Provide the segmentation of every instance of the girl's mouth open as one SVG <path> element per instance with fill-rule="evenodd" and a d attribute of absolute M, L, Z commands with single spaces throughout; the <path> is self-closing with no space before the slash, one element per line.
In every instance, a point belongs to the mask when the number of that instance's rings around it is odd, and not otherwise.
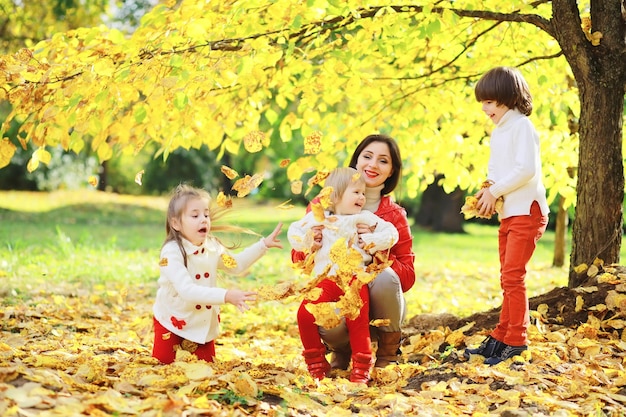
<path fill-rule="evenodd" d="M 364 173 L 367 177 L 372 178 L 374 178 L 378 176 L 379 174 L 375 172 L 369 170 L 365 170 Z"/>

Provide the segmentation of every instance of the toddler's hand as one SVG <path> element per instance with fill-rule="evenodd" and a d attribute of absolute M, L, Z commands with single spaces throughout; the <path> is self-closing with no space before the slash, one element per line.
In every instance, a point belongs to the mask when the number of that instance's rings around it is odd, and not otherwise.
<path fill-rule="evenodd" d="M 228 290 L 225 295 L 225 302 L 235 305 L 239 310 L 243 312 L 251 308 L 246 304 L 246 301 L 256 301 L 256 297 L 257 293 L 253 292 L 243 291 L 234 289 L 232 290 Z"/>
<path fill-rule="evenodd" d="M 278 224 L 274 230 L 269 236 L 264 239 L 264 243 L 267 248 L 271 248 L 273 247 L 282 249 L 283 247 L 280 241 L 277 237 L 280 233 L 282 227 L 282 223 L 278 223 Z"/>

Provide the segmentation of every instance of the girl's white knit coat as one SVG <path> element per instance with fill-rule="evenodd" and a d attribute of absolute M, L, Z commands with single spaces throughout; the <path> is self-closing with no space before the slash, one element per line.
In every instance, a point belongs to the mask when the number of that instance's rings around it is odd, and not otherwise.
<path fill-rule="evenodd" d="M 330 251 L 333 244 L 340 238 L 352 239 L 354 248 L 363 255 L 364 264 L 368 264 L 372 259 L 371 255 L 377 251 L 389 249 L 398 241 L 398 232 L 393 224 L 382 219 L 369 211 L 364 210 L 357 214 L 349 215 L 333 215 L 326 213 L 325 219 L 321 222 L 315 219 L 313 212 L 309 212 L 304 218 L 291 224 L 288 230 L 288 239 L 293 249 L 308 253 L 311 249 L 313 242 L 313 236 L 312 227 L 323 225 L 322 236 L 322 247 L 315 252 L 315 259 L 313 275 L 317 276 L 324 271 L 331 262 L 330 257 Z M 376 229 L 371 233 L 357 234 L 357 224 L 365 224 Z M 359 236 L 363 241 L 368 251 L 363 250 L 358 244 Z M 337 268 L 335 264 L 327 274 L 332 275 Z"/>
<path fill-rule="evenodd" d="M 184 239 L 183 245 L 187 254 L 187 267 L 178 244 L 174 241 L 166 242 L 161 251 L 159 287 L 153 309 L 154 316 L 158 322 L 173 333 L 193 342 L 203 344 L 215 339 L 219 334 L 219 306 L 225 303 L 226 289 L 218 288 L 216 280 L 218 268 L 232 274 L 241 274 L 268 251 L 262 239 L 238 253 L 231 253 L 214 238 L 209 238 L 199 247 Z M 224 264 L 222 254 L 231 257 L 236 261 L 236 266 L 229 268 Z"/>

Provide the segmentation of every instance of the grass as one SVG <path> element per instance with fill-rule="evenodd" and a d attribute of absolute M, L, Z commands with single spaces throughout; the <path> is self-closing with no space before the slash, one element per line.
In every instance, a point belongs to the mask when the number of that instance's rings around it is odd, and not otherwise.
<path fill-rule="evenodd" d="M 107 284 L 118 282 L 153 288 L 158 277 L 158 254 L 164 235 L 164 215 L 167 204 L 167 197 L 148 197 L 126 196 L 92 191 L 59 193 L 0 192 L 0 295 L 24 296 L 42 286 L 50 286 L 62 283 L 84 288 L 106 288 Z M 406 294 L 411 314 L 447 312 L 465 314 L 499 305 L 500 298 L 497 251 L 496 227 L 467 223 L 465 234 L 436 234 L 413 227 L 417 277 L 415 287 Z M 285 234 L 288 224 L 303 215 L 304 208 L 278 209 L 279 202 L 255 202 L 250 199 L 235 200 L 235 209 L 226 221 L 251 229 L 265 236 L 270 233 L 279 221 L 284 223 L 281 239 L 286 247 L 282 250 L 273 250 L 253 266 L 243 280 L 237 279 L 237 285 L 250 288 L 296 278 L 290 264 L 288 244 Z M 530 297 L 567 284 L 567 268 L 551 268 L 554 234 L 548 231 L 541 241 L 531 262 L 527 282 Z M 246 246 L 258 236 L 225 236 L 224 240 Z"/>

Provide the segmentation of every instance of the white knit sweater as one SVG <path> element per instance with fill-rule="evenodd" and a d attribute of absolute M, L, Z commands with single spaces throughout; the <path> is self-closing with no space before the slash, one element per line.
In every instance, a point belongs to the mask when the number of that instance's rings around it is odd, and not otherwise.
<path fill-rule="evenodd" d="M 490 156 L 488 168 L 488 179 L 494 182 L 489 191 L 497 198 L 503 195 L 504 203 L 501 219 L 521 215 L 529 215 L 532 202 L 537 200 L 543 215 L 548 215 L 549 209 L 546 198 L 546 191 L 542 181 L 539 137 L 530 119 L 516 109 L 512 109 L 505 113 L 491 134 L 490 149 Z"/>
<path fill-rule="evenodd" d="M 339 238 L 344 238 L 348 241 L 353 240 L 352 247 L 359 251 L 363 257 L 364 265 L 371 261 L 371 255 L 377 251 L 389 249 L 398 241 L 398 232 L 393 224 L 382 219 L 369 211 L 363 210 L 359 214 L 347 215 L 331 215 L 325 212 L 326 218 L 321 222 L 315 219 L 313 212 L 309 212 L 304 218 L 291 224 L 288 230 L 288 239 L 294 250 L 305 252 L 309 252 L 313 243 L 312 227 L 320 225 L 324 226 L 322 233 L 322 247 L 315 254 L 315 262 L 313 272 L 315 277 L 324 271 L 331 262 L 329 254 L 332 246 Z M 375 227 L 373 233 L 357 234 L 357 224 L 364 224 Z M 359 236 L 368 248 L 367 252 L 358 246 Z M 336 270 L 338 265 L 333 265 L 328 275 L 332 275 Z"/>

